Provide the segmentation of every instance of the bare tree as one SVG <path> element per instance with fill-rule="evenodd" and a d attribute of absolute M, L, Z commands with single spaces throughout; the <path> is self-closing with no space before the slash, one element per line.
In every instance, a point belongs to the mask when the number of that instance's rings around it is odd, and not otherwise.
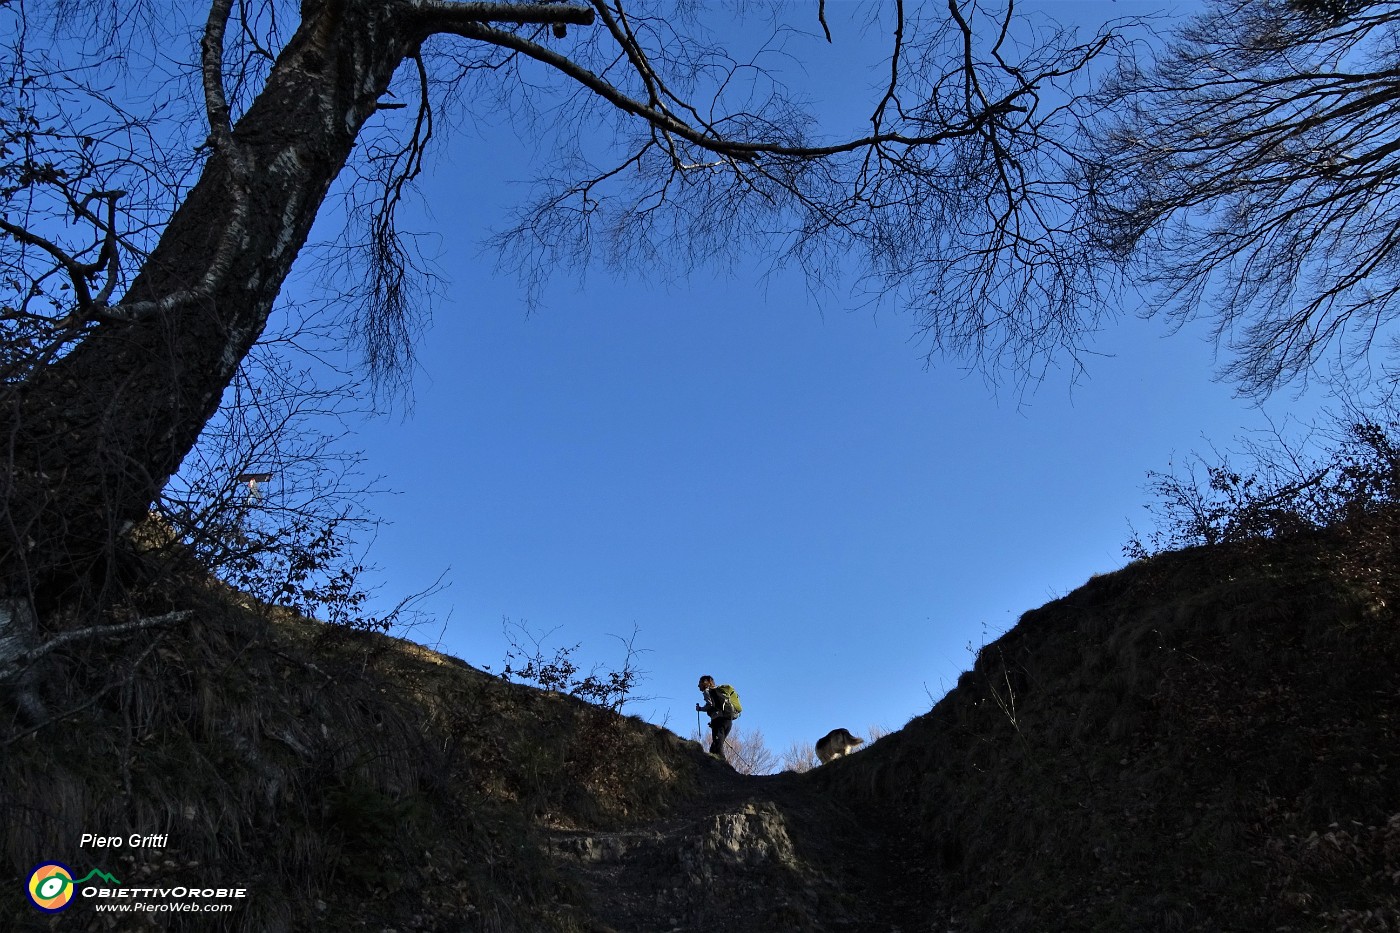
<path fill-rule="evenodd" d="M 748 730 L 736 726 L 725 739 L 725 758 L 738 773 L 749 775 L 764 775 L 774 773 L 781 762 L 780 757 L 769 748 L 760 728 Z M 694 733 L 692 738 L 705 748 L 709 748 L 713 737 L 709 729 Z"/>
<path fill-rule="evenodd" d="M 201 39 L 183 74 L 202 104 L 197 121 L 164 118 L 181 96 L 129 98 L 154 104 L 155 112 L 137 116 L 116 94 L 139 83 L 125 68 L 135 32 L 175 21 L 160 50 L 179 36 L 181 8 L 146 2 L 89 6 L 36 0 L 0 7 L 9 93 L 0 103 L 5 143 L 0 265 L 17 296 L 3 314 L 7 347 L 0 393 L 4 512 L 0 535 L 0 683 L 13 681 L 46 651 L 42 634 L 76 598 L 98 612 L 110 594 L 110 557 L 128 527 L 143 517 L 193 446 L 267 324 L 276 299 L 333 184 L 351 164 L 347 203 L 362 246 L 342 253 L 366 271 L 357 294 L 361 337 L 377 374 L 392 374 L 411 345 L 422 280 L 394 219 L 445 114 L 490 108 L 527 127 L 553 126 L 561 167 L 502 240 L 526 276 L 605 246 L 615 262 L 652 264 L 755 248 L 819 273 L 858 247 L 881 288 L 901 292 L 922 316 L 936 346 L 1027 365 L 1077 341 L 1085 267 L 1064 249 L 1056 165 L 1066 109 L 1049 105 L 1112 39 L 1107 33 L 1081 43 L 1059 32 L 1025 33 L 1010 10 L 951 0 L 946 9 L 890 7 L 891 60 L 866 126 L 843 136 L 824 133 L 756 58 L 731 56 L 681 10 L 611 2 L 468 2 L 456 0 L 309 0 L 301 4 L 211 0 L 197 24 Z M 577 125 L 612 122 L 617 143 L 608 157 L 577 149 Z"/>
<path fill-rule="evenodd" d="M 798 773 L 804 773 L 820 766 L 820 761 L 816 754 L 814 742 L 793 742 L 782 756 L 781 761 L 784 771 L 790 771 Z"/>
<path fill-rule="evenodd" d="M 1104 260 L 1141 275 L 1176 321 L 1209 318 L 1217 340 L 1232 352 L 1224 373 L 1249 394 L 1263 395 L 1290 381 L 1305 380 L 1330 358 L 1344 368 L 1360 365 L 1400 311 L 1400 198 L 1400 5 L 1382 0 L 1212 0 L 1207 9 L 1178 30 L 1155 61 L 1127 60 L 1099 94 L 1101 120 L 1083 162 L 1084 209 Z"/>

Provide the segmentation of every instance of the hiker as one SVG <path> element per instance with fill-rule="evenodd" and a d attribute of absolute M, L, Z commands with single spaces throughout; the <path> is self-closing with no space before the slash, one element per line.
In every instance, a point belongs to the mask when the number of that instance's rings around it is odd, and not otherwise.
<path fill-rule="evenodd" d="M 705 675 L 700 678 L 698 687 L 705 699 L 704 704 L 697 704 L 696 710 L 710 714 L 710 725 L 712 738 L 709 753 L 727 761 L 724 751 L 724 743 L 741 709 L 735 689 L 728 684 L 717 686 L 713 676 Z"/>

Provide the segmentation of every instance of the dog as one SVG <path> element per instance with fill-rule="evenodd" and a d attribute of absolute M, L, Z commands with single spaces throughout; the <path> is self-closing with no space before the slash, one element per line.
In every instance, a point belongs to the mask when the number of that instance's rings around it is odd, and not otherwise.
<path fill-rule="evenodd" d="M 855 736 L 844 728 L 839 728 L 832 731 L 817 741 L 815 748 L 816 754 L 823 765 L 835 759 L 847 755 L 859 745 L 863 744 L 864 740 Z"/>

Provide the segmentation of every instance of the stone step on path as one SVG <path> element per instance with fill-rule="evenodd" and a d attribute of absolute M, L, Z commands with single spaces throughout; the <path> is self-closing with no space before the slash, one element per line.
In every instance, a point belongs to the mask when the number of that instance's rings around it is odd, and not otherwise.
<path fill-rule="evenodd" d="M 668 817 L 642 827 L 616 832 L 553 831 L 549 843 L 557 867 L 581 889 L 597 929 L 614 933 L 679 933 L 692 930 L 765 933 L 778 931 L 918 933 L 946 926 L 925 924 L 920 892 L 901 884 L 906 859 L 887 833 L 863 824 L 851 812 L 793 775 L 753 778 L 736 775 L 719 781 Z"/>

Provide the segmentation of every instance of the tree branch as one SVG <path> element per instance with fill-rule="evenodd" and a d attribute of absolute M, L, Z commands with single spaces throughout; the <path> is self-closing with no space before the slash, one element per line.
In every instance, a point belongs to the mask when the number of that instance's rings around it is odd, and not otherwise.
<path fill-rule="evenodd" d="M 92 296 L 86 280 L 85 266 L 51 241 L 22 227 L 12 223 L 0 216 L 0 230 L 10 235 L 20 242 L 37 248 L 50 255 L 66 273 L 74 289 L 75 302 L 85 314 L 92 305 Z"/>
<path fill-rule="evenodd" d="M 982 112 L 970 113 L 966 122 L 938 132 L 917 135 L 889 132 L 878 132 L 828 146 L 798 146 L 775 143 L 737 141 L 699 131 L 668 112 L 632 98 L 610 82 L 566 57 L 518 35 L 470 21 L 438 23 L 436 30 L 514 50 L 552 67 L 586 87 L 622 111 L 644 119 L 664 132 L 671 133 L 708 151 L 739 161 L 753 161 L 764 154 L 799 159 L 815 159 L 848 153 L 872 146 L 893 145 L 910 148 L 936 145 L 979 133 L 983 124 L 1007 113 L 1026 111 L 1015 100 L 1028 90 L 1020 88 L 1000 100 L 986 102 Z"/>
<path fill-rule="evenodd" d="M 489 2 L 452 2 L 448 0 L 436 0 L 422 5 L 419 17 L 432 24 L 433 29 L 450 28 L 454 24 L 496 22 L 526 24 L 564 24 L 591 26 L 594 22 L 594 12 L 591 8 L 567 3 L 528 3 L 524 4 Z"/>
<path fill-rule="evenodd" d="M 159 616 L 143 618 L 131 622 L 113 625 L 100 625 L 64 632 L 33 648 L 27 650 L 18 655 L 16 659 L 17 664 L 27 665 L 63 646 L 72 642 L 94 638 L 114 636 L 172 624 L 186 620 L 194 614 L 192 610 L 177 610 Z"/>

